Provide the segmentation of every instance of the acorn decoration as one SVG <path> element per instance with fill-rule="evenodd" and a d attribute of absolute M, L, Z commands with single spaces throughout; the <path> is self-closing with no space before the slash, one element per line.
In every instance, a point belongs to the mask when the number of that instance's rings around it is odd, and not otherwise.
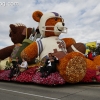
<path fill-rule="evenodd" d="M 76 52 L 72 52 L 68 54 L 63 58 L 61 60 L 60 58 L 60 62 L 58 68 L 60 75 L 67 81 L 65 82 L 72 83 L 76 83 L 81 81 L 84 77 L 86 73 L 87 63 L 86 65 L 86 60 L 84 56 L 85 55 L 80 54 L 82 53 Z"/>

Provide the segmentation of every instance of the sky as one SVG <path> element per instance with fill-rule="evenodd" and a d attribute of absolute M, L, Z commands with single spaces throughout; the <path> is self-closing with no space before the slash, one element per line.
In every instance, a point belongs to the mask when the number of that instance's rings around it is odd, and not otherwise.
<path fill-rule="evenodd" d="M 38 10 L 44 13 L 49 12 L 56 12 L 60 14 L 63 18 L 65 22 L 65 26 L 68 28 L 67 33 L 68 34 L 63 34 L 63 33 L 58 37 L 62 38 L 66 38 L 65 37 L 69 38 L 74 38 L 76 42 L 80 42 L 85 43 L 95 41 L 100 42 L 100 0 L 13 0 L 13 2 L 9 0 L 0 0 L 0 49 L 9 46 L 13 44 L 9 36 L 9 29 L 10 31 L 9 25 L 11 24 L 22 23 L 28 27 L 36 28 L 38 25 L 38 23 L 33 20 L 32 17 L 32 13 L 37 10 Z"/>

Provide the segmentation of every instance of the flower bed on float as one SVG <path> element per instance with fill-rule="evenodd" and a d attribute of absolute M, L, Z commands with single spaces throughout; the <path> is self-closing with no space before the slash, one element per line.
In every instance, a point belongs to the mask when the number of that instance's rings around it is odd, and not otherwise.
<path fill-rule="evenodd" d="M 58 72 L 53 73 L 48 76 L 49 77 L 43 78 L 41 77 L 41 73 L 36 71 L 37 70 L 37 66 L 33 67 L 32 67 L 23 72 L 19 75 L 16 77 L 14 77 L 10 79 L 8 78 L 10 73 L 10 70 L 4 70 L 0 71 L 0 80 L 10 81 L 21 82 L 30 82 L 39 84 L 48 85 L 61 85 L 65 84 L 65 80 L 60 76 Z"/>

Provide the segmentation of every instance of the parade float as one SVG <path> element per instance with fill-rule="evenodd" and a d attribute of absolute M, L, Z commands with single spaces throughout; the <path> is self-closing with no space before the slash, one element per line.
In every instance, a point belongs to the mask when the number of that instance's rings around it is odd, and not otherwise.
<path fill-rule="evenodd" d="M 77 43 L 74 39 L 70 37 L 59 39 L 59 35 L 62 33 L 65 33 L 66 35 L 67 29 L 65 26 L 64 19 L 58 13 L 54 12 L 43 13 L 40 11 L 35 11 L 34 13 L 33 11 L 32 17 L 34 21 L 38 22 L 38 31 L 42 37 L 41 37 L 37 40 L 32 41 L 30 39 L 29 38 L 30 35 L 32 31 L 28 33 L 30 33 L 27 38 L 28 39 L 27 41 L 31 41 L 27 43 L 21 41 L 25 41 L 25 36 L 24 38 L 21 38 L 21 34 L 26 33 L 27 33 L 26 28 L 26 27 L 23 27 L 24 32 L 22 31 L 16 34 L 20 34 L 20 35 L 14 36 L 14 40 L 12 40 L 14 43 L 14 44 L 19 43 L 21 44 L 17 50 L 17 52 L 15 48 L 15 45 L 11 47 L 8 49 L 5 48 L 0 50 L 0 57 L 1 61 L 4 59 L 12 57 L 14 60 L 14 57 L 18 56 L 22 58 L 25 58 L 29 64 L 28 69 L 26 70 L 16 77 L 9 79 L 9 74 L 11 70 L 10 69 L 6 69 L 0 70 L 0 80 L 10 81 L 21 82 L 29 82 L 46 85 L 62 85 L 66 83 L 70 83 L 72 84 L 82 82 L 88 83 L 91 82 L 100 82 L 100 78 L 98 73 L 98 75 L 96 74 L 100 65 L 99 61 L 100 57 L 99 55 L 93 58 L 95 59 L 91 60 L 85 57 L 86 45 L 85 47 L 84 43 Z M 39 67 L 44 65 L 44 62 L 48 53 L 52 53 L 52 55 L 57 57 L 59 59 L 59 63 L 57 66 L 57 71 L 53 73 L 46 77 L 41 77 L 41 73 L 38 71 L 37 70 Z M 10 37 L 14 35 L 16 35 L 13 33 L 12 35 L 10 31 Z M 20 41 L 19 42 L 20 37 L 21 39 Z M 14 41 L 15 40 L 17 41 L 16 42 Z M 15 51 L 16 51 L 16 53 L 14 52 Z"/>

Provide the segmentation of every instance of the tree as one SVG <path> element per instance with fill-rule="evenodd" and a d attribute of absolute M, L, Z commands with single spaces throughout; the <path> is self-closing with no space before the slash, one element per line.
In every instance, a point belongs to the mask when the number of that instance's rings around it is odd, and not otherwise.
<path fill-rule="evenodd" d="M 96 55 L 100 55 L 100 45 L 99 43 L 95 51 Z"/>
<path fill-rule="evenodd" d="M 88 46 L 89 50 L 93 52 L 95 52 L 96 48 L 93 44 L 92 46 Z"/>

